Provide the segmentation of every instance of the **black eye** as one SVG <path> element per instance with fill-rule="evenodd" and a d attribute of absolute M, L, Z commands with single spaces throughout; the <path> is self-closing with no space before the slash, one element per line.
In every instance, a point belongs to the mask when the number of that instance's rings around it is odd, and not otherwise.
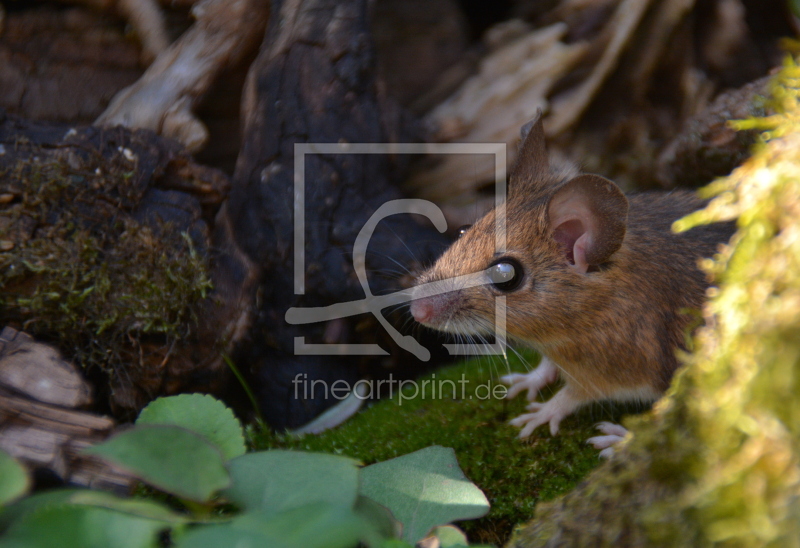
<path fill-rule="evenodd" d="M 461 238 L 471 227 L 473 225 L 463 225 L 457 230 L 456 235 L 457 233 L 457 238 Z"/>
<path fill-rule="evenodd" d="M 517 260 L 510 257 L 502 257 L 494 262 L 487 270 L 488 274 L 493 286 L 500 291 L 507 292 L 513 291 L 519 287 L 524 277 L 524 270 L 521 264 Z"/>

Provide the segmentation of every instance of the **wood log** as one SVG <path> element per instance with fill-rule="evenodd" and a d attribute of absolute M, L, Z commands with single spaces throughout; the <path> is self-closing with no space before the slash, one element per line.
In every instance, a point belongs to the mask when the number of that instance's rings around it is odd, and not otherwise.
<path fill-rule="evenodd" d="M 71 364 L 60 359 L 58 352 L 54 348 L 40 344 L 33 344 L 33 339 L 27 334 L 18 332 L 7 326 L 0 334 L 0 353 L 3 357 L 0 367 L 0 385 L 28 396 L 38 401 L 66 407 L 82 407 L 91 402 L 89 386 Z"/>
<path fill-rule="evenodd" d="M 62 359 L 56 349 L 35 341 L 27 334 L 6 326 L 0 334 L 0 448 L 21 461 L 35 472 L 45 470 L 65 483 L 80 486 L 93 486 L 119 491 L 127 491 L 135 481 L 133 477 L 94 458 L 82 455 L 81 449 L 105 439 L 116 426 L 112 419 L 74 408 L 88 403 L 90 387 L 74 365 Z M 43 382 L 26 382 L 34 374 Z"/>
<path fill-rule="evenodd" d="M 564 44 L 563 39 L 568 29 L 566 25 L 560 23 L 535 31 L 520 21 L 503 24 L 503 29 L 496 29 L 495 33 L 504 35 L 493 39 L 494 47 L 481 62 L 478 73 L 467 80 L 456 93 L 431 111 L 426 117 L 429 124 L 437 129 L 433 140 L 448 142 L 493 142 L 506 143 L 509 165 L 513 165 L 519 140 L 519 128 L 536 115 L 538 109 L 547 110 L 549 105 L 548 97 L 559 80 L 570 72 L 587 53 L 586 43 Z M 406 183 L 406 188 L 410 193 L 439 202 L 446 202 L 455 196 L 474 195 L 474 191 L 494 181 L 494 165 L 486 162 L 478 167 L 458 156 L 447 156 L 437 160 L 434 167 L 418 171 Z"/>
<path fill-rule="evenodd" d="M 515 39 L 490 46 L 489 33 L 509 30 L 510 20 L 494 26 L 484 39 L 489 50 L 481 61 L 479 72 L 467 80 L 456 92 L 426 115 L 426 121 L 435 128 L 434 140 L 448 142 L 506 142 L 509 164 L 514 164 L 520 127 L 541 108 L 552 154 L 580 163 L 586 170 L 604 174 L 627 188 L 644 188 L 664 183 L 657 178 L 659 148 L 673 139 L 687 120 L 705 109 L 716 94 L 733 84 L 738 87 L 761 76 L 781 60 L 773 50 L 779 36 L 789 35 L 785 8 L 774 0 L 763 2 L 743 0 L 704 3 L 693 0 L 609 0 L 546 3 L 518 0 L 514 11 L 535 17 L 534 28 L 529 27 Z M 482 190 L 493 182 L 491 166 L 471 166 L 453 156 L 432 166 L 426 164 L 407 181 L 408 191 L 454 207 L 453 196 L 479 201 Z"/>
<path fill-rule="evenodd" d="M 226 254 L 220 258 L 219 279 L 238 281 L 226 286 L 250 305 L 234 320 L 239 348 L 234 357 L 238 365 L 246 368 L 268 421 L 278 428 L 301 426 L 336 400 L 307 400 L 293 397 L 291 380 L 299 373 L 307 373 L 310 379 L 355 381 L 368 371 L 376 373 L 376 361 L 346 357 L 294 355 L 295 337 L 303 336 L 308 343 L 376 341 L 376 324 L 359 318 L 305 326 L 289 326 L 283 317 L 291 306 L 320 306 L 364 297 L 351 263 L 352 245 L 359 230 L 377 207 L 401 194 L 391 185 L 403 172 L 408 158 L 398 155 L 313 154 L 306 159 L 305 248 L 306 255 L 305 294 L 295 296 L 293 271 L 294 187 L 295 143 L 384 143 L 411 140 L 409 121 L 380 93 L 376 81 L 375 51 L 370 37 L 367 0 L 289 0 L 273 2 L 270 26 L 260 52 L 248 76 L 243 104 L 245 133 L 229 200 L 221 212 L 215 237 Z M 366 259 L 374 294 L 400 288 L 397 278 L 374 274 L 430 261 L 442 245 L 442 237 L 432 228 L 424 227 L 407 216 L 395 216 L 384 221 L 373 236 Z"/>

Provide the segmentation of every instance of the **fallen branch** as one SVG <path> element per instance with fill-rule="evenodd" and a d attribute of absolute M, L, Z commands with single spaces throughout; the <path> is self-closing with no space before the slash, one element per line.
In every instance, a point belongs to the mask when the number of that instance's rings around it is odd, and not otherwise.
<path fill-rule="evenodd" d="M 267 0 L 204 0 L 193 7 L 192 12 L 197 21 L 183 36 L 158 56 L 139 81 L 118 93 L 109 106 L 94 123 L 101 126 L 123 125 L 128 127 L 150 129 L 164 136 L 179 140 L 191 153 L 200 150 L 208 140 L 208 131 L 202 122 L 195 117 L 193 110 L 220 72 L 240 60 L 257 45 L 263 35 L 269 11 Z"/>

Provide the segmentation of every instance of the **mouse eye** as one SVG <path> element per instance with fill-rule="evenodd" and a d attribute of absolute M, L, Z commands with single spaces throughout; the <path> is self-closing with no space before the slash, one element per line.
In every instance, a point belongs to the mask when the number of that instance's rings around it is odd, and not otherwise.
<path fill-rule="evenodd" d="M 499 290 L 505 292 L 513 291 L 519 287 L 524 277 L 524 270 L 521 264 L 515 259 L 508 257 L 503 257 L 494 262 L 487 270 L 488 275 L 494 287 Z"/>
<path fill-rule="evenodd" d="M 472 225 L 467 224 L 469 225 L 464 225 L 459 228 L 456 233 L 456 238 L 460 238 L 470 229 Z"/>

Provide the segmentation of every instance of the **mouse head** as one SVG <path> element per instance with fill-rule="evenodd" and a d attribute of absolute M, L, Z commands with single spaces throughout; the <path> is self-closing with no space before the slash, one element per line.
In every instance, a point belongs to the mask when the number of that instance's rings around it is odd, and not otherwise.
<path fill-rule="evenodd" d="M 455 282 L 447 293 L 416 298 L 411 304 L 411 311 L 417 321 L 436 329 L 464 334 L 482 334 L 494 331 L 495 300 L 497 296 L 506 296 L 507 331 L 512 335 L 525 340 L 544 343 L 560 334 L 555 331 L 580 321 L 580 315 L 585 314 L 587 298 L 595 302 L 603 285 L 606 268 L 622 245 L 625 235 L 628 203 L 624 195 L 614 183 L 598 175 L 580 174 L 570 166 L 551 169 L 547 155 L 542 121 L 540 116 L 532 125 L 521 146 L 518 161 L 510 176 L 508 198 L 505 205 L 506 249 L 498 254 L 496 248 L 496 232 L 497 210 L 490 212 L 462 235 L 419 280 L 419 284 L 450 279 L 470 273 L 485 273 L 485 284 L 474 287 L 464 287 Z"/>

